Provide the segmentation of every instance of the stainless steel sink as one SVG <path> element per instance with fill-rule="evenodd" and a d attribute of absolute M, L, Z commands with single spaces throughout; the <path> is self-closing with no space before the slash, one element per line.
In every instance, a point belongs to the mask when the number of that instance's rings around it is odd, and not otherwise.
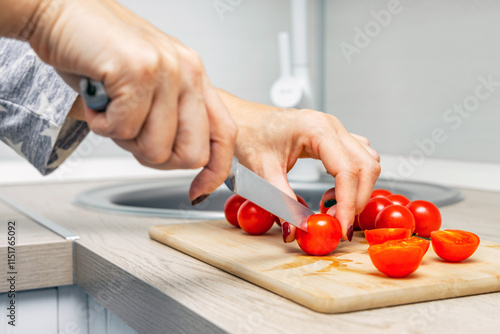
<path fill-rule="evenodd" d="M 125 183 L 89 190 L 78 195 L 75 199 L 76 204 L 92 209 L 136 215 L 192 219 L 219 219 L 224 218 L 223 208 L 226 200 L 232 193 L 223 185 L 210 195 L 207 200 L 195 207 L 191 206 L 188 197 L 188 191 L 192 178 L 182 178 L 180 179 L 166 179 L 150 180 L 143 182 Z M 402 181 L 397 182 L 379 179 L 375 188 L 384 188 L 396 193 L 403 194 L 411 200 L 424 199 L 432 202 L 439 206 L 450 205 L 463 199 L 462 194 L 457 190 L 449 187 L 420 182 Z M 326 190 L 334 186 L 333 179 L 327 175 L 316 182 L 294 182 L 290 184 L 296 193 L 304 198 L 312 210 L 318 211 L 320 198 Z"/>

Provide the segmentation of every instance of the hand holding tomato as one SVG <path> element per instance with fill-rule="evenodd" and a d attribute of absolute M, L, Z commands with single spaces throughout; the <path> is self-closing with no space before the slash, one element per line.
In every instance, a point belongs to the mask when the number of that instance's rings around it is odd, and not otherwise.
<path fill-rule="evenodd" d="M 287 180 L 287 173 L 294 165 L 299 158 L 320 159 L 328 173 L 334 177 L 337 190 L 335 215 L 342 227 L 342 235 L 346 240 L 348 228 L 353 222 L 355 214 L 361 211 L 368 200 L 380 172 L 379 155 L 370 147 L 367 138 L 348 133 L 337 118 L 329 114 L 312 110 L 282 109 L 244 101 L 228 93 L 219 92 L 238 128 L 238 134 L 235 150 L 235 154 L 241 163 L 290 196 L 296 197 Z M 288 224 L 281 225 L 287 243 L 295 240 L 295 227 Z"/>

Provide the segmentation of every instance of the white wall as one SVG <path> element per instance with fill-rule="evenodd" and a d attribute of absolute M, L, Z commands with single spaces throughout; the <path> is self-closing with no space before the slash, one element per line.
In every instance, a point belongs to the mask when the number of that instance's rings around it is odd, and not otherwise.
<path fill-rule="evenodd" d="M 445 121 L 443 117 L 447 110 L 455 104 L 473 103 L 475 91 L 479 84 L 478 77 L 486 78 L 491 74 L 494 81 L 500 83 L 500 2 L 493 0 L 399 0 L 393 0 L 399 13 L 392 15 L 391 22 L 377 32 L 374 18 L 370 11 L 388 10 L 388 0 L 353 1 L 345 0 L 327 0 L 326 57 L 327 62 L 326 83 L 326 111 L 338 116 L 348 130 L 367 136 L 379 152 L 407 156 L 420 150 L 415 141 L 430 138 L 434 128 L 442 128 L 446 140 L 436 145 L 435 152 L 429 151 L 431 157 L 436 158 L 500 162 L 500 112 L 500 86 L 476 108 L 466 117 L 455 114 L 453 120 Z M 355 46 L 354 39 L 356 26 L 363 30 L 367 24 L 373 29 L 370 43 L 365 47 L 358 41 L 359 50 L 350 57 L 345 56 L 341 48 L 342 42 Z M 480 95 L 489 92 L 480 87 Z M 433 146 L 427 141 L 429 150 Z"/>

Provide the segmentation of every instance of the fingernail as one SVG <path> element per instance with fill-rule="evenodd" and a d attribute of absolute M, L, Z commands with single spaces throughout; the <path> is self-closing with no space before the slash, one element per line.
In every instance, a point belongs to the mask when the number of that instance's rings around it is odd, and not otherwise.
<path fill-rule="evenodd" d="M 197 198 L 191 202 L 192 206 L 195 206 L 199 204 L 205 200 L 209 195 L 205 194 L 203 195 L 202 195 Z"/>
<path fill-rule="evenodd" d="M 325 208 L 329 208 L 337 204 L 337 201 L 334 199 L 330 199 L 324 202 L 324 206 Z"/>
<path fill-rule="evenodd" d="M 353 236 L 353 232 L 354 228 L 352 223 L 348 228 L 347 231 L 346 235 L 349 241 L 351 241 Z"/>
<path fill-rule="evenodd" d="M 286 222 L 283 222 L 281 226 L 282 238 L 283 236 L 283 241 L 286 242 L 286 238 L 291 234 L 290 223 Z"/>

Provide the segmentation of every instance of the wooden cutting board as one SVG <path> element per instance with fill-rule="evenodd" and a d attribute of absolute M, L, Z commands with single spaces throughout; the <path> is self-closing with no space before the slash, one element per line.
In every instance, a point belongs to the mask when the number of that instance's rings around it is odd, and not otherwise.
<path fill-rule="evenodd" d="M 258 236 L 251 236 L 223 221 L 211 221 L 207 222 L 152 226 L 149 231 L 151 238 L 187 254 L 314 310 L 325 313 L 337 313 L 447 298 L 491 292 L 500 291 L 500 244 L 483 241 L 474 255 L 467 260 L 460 263 L 446 263 L 436 256 L 431 246 L 418 270 L 406 278 L 399 279 L 389 278 L 376 270 L 372 264 L 367 253 L 368 246 L 361 232 L 356 232 L 352 242 L 342 242 L 331 255 L 319 257 L 305 255 L 296 244 L 282 244 L 279 228 L 275 227 L 266 235 Z"/>

